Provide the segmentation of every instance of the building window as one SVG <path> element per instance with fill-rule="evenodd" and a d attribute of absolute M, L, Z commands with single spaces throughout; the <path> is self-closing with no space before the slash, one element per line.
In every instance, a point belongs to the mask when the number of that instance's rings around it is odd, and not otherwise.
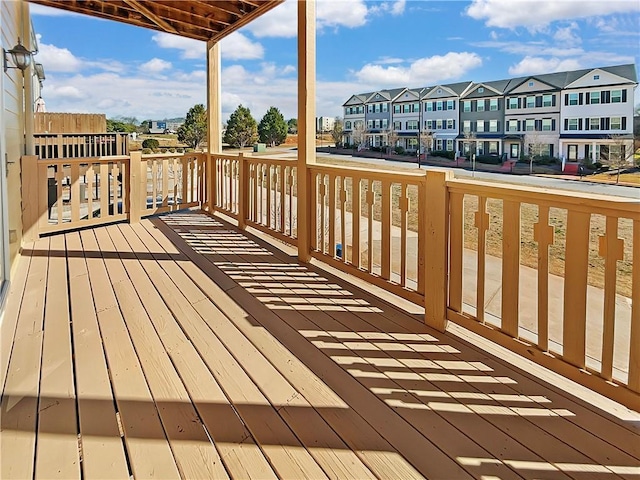
<path fill-rule="evenodd" d="M 443 109 L 443 101 L 437 101 L 436 104 L 436 110 L 438 111 L 442 111 Z"/>
<path fill-rule="evenodd" d="M 454 110 L 455 108 L 455 104 L 453 100 L 447 100 L 446 103 L 446 109 L 449 110 Z"/>
<path fill-rule="evenodd" d="M 552 119 L 542 119 L 542 131 L 551 131 L 552 129 Z"/>
<path fill-rule="evenodd" d="M 527 97 L 526 98 L 526 108 L 534 108 L 535 106 L 535 97 L 533 96 L 529 96 Z"/>
<path fill-rule="evenodd" d="M 394 113 L 401 113 L 401 105 L 394 105 L 393 109 Z"/>
<path fill-rule="evenodd" d="M 428 130 L 432 130 L 433 128 L 433 122 L 432 120 L 429 120 L 425 121 L 425 128 Z"/>
<path fill-rule="evenodd" d="M 454 142 L 453 139 L 447 139 L 446 144 L 446 149 L 449 151 L 453 151 L 454 146 Z"/>
<path fill-rule="evenodd" d="M 443 120 L 436 120 L 436 128 L 437 130 L 441 130 L 443 127 Z"/>
<path fill-rule="evenodd" d="M 372 129 L 373 127 L 373 120 L 368 120 L 367 123 L 367 127 L 368 129 Z"/>
<path fill-rule="evenodd" d="M 345 129 L 350 130 L 351 130 L 351 121 L 346 121 L 345 124 Z"/>
<path fill-rule="evenodd" d="M 534 86 L 534 82 L 532 81 L 531 80 L 528 84 L 529 87 L 533 87 Z"/>
<path fill-rule="evenodd" d="M 569 94 L 568 95 L 568 105 L 578 105 L 578 93 L 571 93 Z"/>
<path fill-rule="evenodd" d="M 408 142 L 408 148 L 411 149 L 417 149 L 418 141 L 416 138 L 409 138 L 407 144 Z"/>
<path fill-rule="evenodd" d="M 482 120 L 480 120 L 476 122 L 476 131 L 479 132 L 484 132 L 485 129 L 484 128 L 485 122 Z"/>
<path fill-rule="evenodd" d="M 454 120 L 452 119 L 447 119 L 446 124 L 446 129 L 448 129 L 450 130 L 455 128 L 454 124 Z"/>
<path fill-rule="evenodd" d="M 394 130 L 401 130 L 402 126 L 401 127 L 402 123 L 401 121 L 394 121 L 393 126 Z"/>
<path fill-rule="evenodd" d="M 622 126 L 621 117 L 611 117 L 610 120 L 610 130 L 621 130 Z"/>
<path fill-rule="evenodd" d="M 589 129 L 592 130 L 600 130 L 600 118 L 594 117 L 596 118 L 590 118 L 589 121 Z"/>
<path fill-rule="evenodd" d="M 528 131 L 534 131 L 535 129 L 535 120 L 533 119 L 526 119 L 525 126 L 525 130 Z"/>
<path fill-rule="evenodd" d="M 437 139 L 436 142 L 436 150 L 443 150 L 443 140 L 441 139 Z"/>
<path fill-rule="evenodd" d="M 572 118 L 568 119 L 568 130 L 578 130 L 578 119 L 576 118 Z"/>
<path fill-rule="evenodd" d="M 497 111 L 498 109 L 498 99 L 490 99 L 490 111 Z"/>
<path fill-rule="evenodd" d="M 599 91 L 594 91 L 590 92 L 590 103 L 593 104 L 598 104 L 600 103 L 601 95 Z"/>
<path fill-rule="evenodd" d="M 470 132 L 471 130 L 471 121 L 467 120 L 466 119 L 463 123 L 463 132 Z"/>
<path fill-rule="evenodd" d="M 553 103 L 553 95 L 546 94 L 548 95 L 543 95 L 543 107 L 551 107 Z"/>
<path fill-rule="evenodd" d="M 480 87 L 477 89 L 478 93 L 482 93 L 484 92 L 484 88 L 482 87 Z"/>
<path fill-rule="evenodd" d="M 509 120 L 508 123 L 508 131 L 511 132 L 517 132 L 518 130 L 518 124 L 517 120 Z"/>
<path fill-rule="evenodd" d="M 388 112 L 388 103 L 383 103 L 382 106 L 382 112 Z"/>
<path fill-rule="evenodd" d="M 612 90 L 611 93 L 611 103 L 621 103 L 622 101 L 622 90 Z"/>
<path fill-rule="evenodd" d="M 492 132 L 498 132 L 498 121 L 496 120 L 490 120 L 489 125 L 489 131 Z"/>
<path fill-rule="evenodd" d="M 427 102 L 425 105 L 425 111 L 433 111 L 433 102 Z"/>
<path fill-rule="evenodd" d="M 412 104 L 412 112 L 416 112 L 416 113 L 420 111 L 420 105 L 419 103 L 416 103 Z"/>
<path fill-rule="evenodd" d="M 518 107 L 518 98 L 514 97 L 512 97 L 508 99 L 508 109 L 517 109 Z"/>
<path fill-rule="evenodd" d="M 471 101 L 463 101 L 463 112 L 471 112 Z"/>
<path fill-rule="evenodd" d="M 382 128 L 385 129 L 388 127 L 388 119 L 382 119 Z"/>
<path fill-rule="evenodd" d="M 367 105 L 367 112 L 369 113 L 373 113 L 374 111 L 374 105 L 370 104 L 371 105 Z"/>
<path fill-rule="evenodd" d="M 411 111 L 411 105 L 409 104 L 404 104 L 403 107 L 403 113 L 410 113 Z"/>
<path fill-rule="evenodd" d="M 498 152 L 498 142 L 492 141 L 493 142 L 489 142 L 489 154 L 495 153 L 496 155 Z"/>
<path fill-rule="evenodd" d="M 406 122 L 407 130 L 418 130 L 418 121 L 416 120 L 410 120 Z"/>
<path fill-rule="evenodd" d="M 600 76 L 598 75 L 594 75 L 593 79 L 595 80 L 599 80 L 600 78 Z"/>
<path fill-rule="evenodd" d="M 485 110 L 485 103 L 484 99 L 480 100 L 477 100 L 477 104 L 476 111 L 480 112 Z"/>

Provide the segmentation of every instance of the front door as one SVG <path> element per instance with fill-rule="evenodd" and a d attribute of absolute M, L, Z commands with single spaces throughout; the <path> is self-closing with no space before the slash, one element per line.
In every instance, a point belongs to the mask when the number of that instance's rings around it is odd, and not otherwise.
<path fill-rule="evenodd" d="M 519 153 L 520 145 L 518 144 L 511 144 L 510 147 L 510 158 L 515 159 L 519 158 Z"/>
<path fill-rule="evenodd" d="M 578 145 L 568 145 L 568 160 L 573 162 L 577 161 L 578 157 Z"/>

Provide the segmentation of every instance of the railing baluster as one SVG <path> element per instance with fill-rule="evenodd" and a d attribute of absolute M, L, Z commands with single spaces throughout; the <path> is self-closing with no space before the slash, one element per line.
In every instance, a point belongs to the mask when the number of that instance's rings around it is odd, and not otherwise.
<path fill-rule="evenodd" d="M 407 196 L 407 184 L 403 182 L 400 186 L 401 192 L 399 200 L 399 206 L 401 215 L 400 236 L 400 285 L 404 287 L 406 286 L 407 256 L 407 217 L 410 206 L 410 202 Z"/>
<path fill-rule="evenodd" d="M 368 245 L 367 250 L 367 269 L 369 273 L 373 273 L 373 225 L 374 221 L 373 216 L 375 198 L 375 194 L 373 190 L 373 180 L 369 179 L 367 182 L 367 192 L 366 196 L 367 208 L 367 222 L 368 230 L 367 241 Z"/>
<path fill-rule="evenodd" d="M 72 223 L 80 221 L 80 186 L 79 163 L 73 163 L 70 167 L 70 193 L 71 215 L 71 221 Z"/>
<path fill-rule="evenodd" d="M 537 321 L 538 339 L 537 343 L 539 348 L 544 351 L 548 351 L 549 329 L 549 254 L 549 246 L 554 243 L 554 229 L 549 223 L 549 206 L 540 205 L 539 208 L 538 221 L 534 226 L 534 239 L 538 244 L 537 280 L 538 288 L 538 316 Z"/>
<path fill-rule="evenodd" d="M 515 338 L 518 338 L 519 314 L 519 287 L 520 277 L 519 273 L 520 263 L 520 203 L 512 201 L 503 201 L 503 224 L 502 247 L 503 251 L 502 260 L 502 316 L 501 329 L 508 335 Z"/>
<path fill-rule="evenodd" d="M 352 231 L 353 229 L 352 238 L 352 264 L 357 268 L 361 268 L 360 243 L 360 228 L 361 206 L 361 177 L 354 175 L 352 177 Z"/>
<path fill-rule="evenodd" d="M 108 163 L 101 163 L 100 166 L 100 218 L 104 218 L 108 217 L 109 209 L 109 167 Z"/>
<path fill-rule="evenodd" d="M 340 177 L 340 205 L 341 239 L 341 259 L 343 263 L 347 263 L 347 259 L 346 228 L 346 205 L 348 197 L 346 187 L 346 179 L 342 174 Z"/>
<path fill-rule="evenodd" d="M 463 273 L 464 231 L 464 194 L 452 193 L 450 196 L 450 215 L 449 219 L 450 231 L 449 286 L 449 308 L 457 312 L 462 312 Z"/>
<path fill-rule="evenodd" d="M 475 215 L 475 226 L 477 229 L 478 242 L 477 257 L 477 267 L 476 304 L 476 316 L 479 322 L 484 323 L 485 303 L 485 266 L 486 258 L 485 254 L 486 250 L 486 234 L 489 224 L 489 215 L 486 211 L 487 198 L 483 196 L 478 196 L 478 209 Z"/>
<path fill-rule="evenodd" d="M 273 218 L 272 199 L 272 187 L 273 183 L 272 178 L 272 170 L 271 166 L 267 164 L 266 167 L 266 181 L 267 185 L 266 192 L 266 210 L 267 212 L 266 217 L 266 221 L 265 225 L 270 229 L 275 222 L 271 221 L 276 219 Z"/>
<path fill-rule="evenodd" d="M 390 180 L 386 178 L 381 182 L 381 198 L 382 202 L 381 223 L 381 277 L 386 280 L 390 280 L 391 272 L 391 260 L 392 256 L 391 245 L 392 219 L 391 211 L 392 189 L 392 185 Z"/>
<path fill-rule="evenodd" d="M 162 163 L 162 207 L 168 207 L 169 193 L 168 175 L 169 165 L 169 158 L 163 158 Z"/>
<path fill-rule="evenodd" d="M 328 229 L 329 255 L 333 258 L 335 257 L 336 253 L 335 234 L 336 226 L 335 218 L 336 220 L 336 178 L 334 174 L 329 174 L 328 177 L 329 186 L 328 211 Z"/>
<path fill-rule="evenodd" d="M 566 232 L 564 295 L 563 342 L 563 358 L 568 362 L 580 368 L 585 368 L 586 311 L 587 299 L 587 287 L 589 244 L 590 214 L 573 210 L 569 210 L 568 214 Z"/>
<path fill-rule="evenodd" d="M 318 198 L 318 183 L 320 175 L 311 171 L 309 172 L 310 178 L 309 186 L 310 188 L 310 196 L 311 200 L 310 205 L 310 223 L 311 227 L 310 236 L 311 245 L 310 246 L 311 250 L 318 250 L 318 236 L 319 236 L 317 220 Z"/>
<path fill-rule="evenodd" d="M 615 330 L 616 288 L 617 260 L 623 260 L 624 254 L 624 243 L 622 239 L 618 238 L 618 217 L 607 216 L 606 221 L 606 230 L 604 236 L 599 237 L 599 255 L 605 258 L 604 297 L 603 326 L 601 374 L 607 381 L 612 379 L 613 369 Z"/>

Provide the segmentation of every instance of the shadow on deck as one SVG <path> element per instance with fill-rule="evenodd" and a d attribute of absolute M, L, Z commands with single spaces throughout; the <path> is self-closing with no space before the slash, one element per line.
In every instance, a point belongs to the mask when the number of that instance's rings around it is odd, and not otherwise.
<path fill-rule="evenodd" d="M 122 224 L 41 238 L 22 257 L 2 324 L 2 430 L 0 439 L 2 478 L 114 478 L 118 477 L 201 478 L 575 478 L 640 478 L 640 425 L 637 415 L 619 408 L 626 418 L 617 417 L 588 403 L 554 384 L 552 375 L 543 380 L 452 334 L 432 331 L 416 317 L 314 266 L 299 264 L 295 258 L 215 217 L 198 212 L 168 214 L 133 225 Z"/>

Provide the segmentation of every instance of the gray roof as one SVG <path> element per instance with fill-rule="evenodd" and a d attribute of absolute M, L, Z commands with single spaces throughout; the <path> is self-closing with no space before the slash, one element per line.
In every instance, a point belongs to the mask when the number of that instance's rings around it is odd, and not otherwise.
<path fill-rule="evenodd" d="M 571 71 L 516 77 L 502 80 L 483 82 L 477 82 L 477 84 L 482 84 L 503 93 L 507 93 L 520 85 L 529 78 L 535 78 L 542 82 L 560 89 L 564 88 L 595 69 L 599 69 L 621 77 L 627 79 L 631 82 L 638 83 L 636 67 L 635 64 L 625 64 L 620 65 L 601 67 L 596 67 Z M 441 86 L 451 89 L 459 95 L 465 91 L 472 82 L 469 81 L 450 84 L 441 84 Z M 391 99 L 398 95 L 405 87 L 395 89 L 383 90 L 375 92 L 360 94 L 356 96 L 367 98 L 376 93 L 388 92 Z M 433 87 L 419 87 L 421 88 L 409 89 L 423 96 Z"/>

